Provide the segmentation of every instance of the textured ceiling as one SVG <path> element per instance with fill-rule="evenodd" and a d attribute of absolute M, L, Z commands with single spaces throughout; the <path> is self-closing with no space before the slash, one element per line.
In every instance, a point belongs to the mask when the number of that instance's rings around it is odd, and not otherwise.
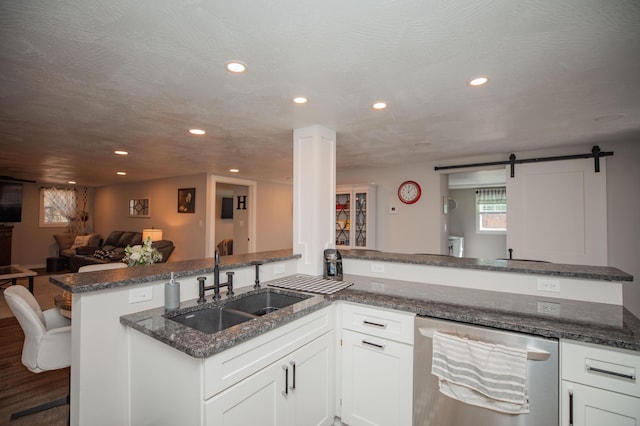
<path fill-rule="evenodd" d="M 413 162 L 450 161 L 461 156 L 504 155 L 517 151 L 640 138 L 640 2 L 636 0 L 484 0 L 265 0 L 261 1 L 185 0 L 7 0 L 0 3 L 0 175 L 60 184 L 72 179 L 83 185 L 94 186 L 205 172 L 227 175 L 230 167 L 240 168 L 239 177 L 289 182 L 292 174 L 292 129 L 320 124 L 337 131 L 338 169 L 362 166 L 386 166 Z M 248 73 L 233 76 L 224 70 L 224 63 L 233 59 L 247 63 Z M 466 82 L 479 74 L 490 77 L 488 85 L 473 89 Z M 373 111 L 371 103 L 383 99 L 390 105 L 386 111 Z M 190 136 L 186 130 L 195 126 L 207 130 L 205 137 Z M 311 100 L 305 105 L 293 105 L 291 98 L 303 95 Z M 111 154 L 117 148 L 131 153 L 125 158 Z M 116 169 L 128 172 L 126 177 L 115 176 Z M 617 120 L 595 118 L 622 114 Z"/>

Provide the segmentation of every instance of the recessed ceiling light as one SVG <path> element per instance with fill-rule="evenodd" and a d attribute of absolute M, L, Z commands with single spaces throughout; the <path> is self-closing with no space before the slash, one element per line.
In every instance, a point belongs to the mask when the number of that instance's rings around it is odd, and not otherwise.
<path fill-rule="evenodd" d="M 125 176 L 127 173 L 122 171 L 118 171 L 117 173 L 116 171 L 117 175 Z"/>
<path fill-rule="evenodd" d="M 77 183 L 76 181 L 68 181 L 68 183 L 73 185 Z"/>
<path fill-rule="evenodd" d="M 198 129 L 190 129 L 189 132 L 190 133 L 194 135 L 204 135 L 206 132 L 204 130 Z"/>
<path fill-rule="evenodd" d="M 478 77 L 469 81 L 469 85 L 474 86 L 480 86 L 485 84 L 488 82 L 488 78 L 486 77 Z"/>
<path fill-rule="evenodd" d="M 123 150 L 117 150 L 113 152 L 117 155 L 128 155 L 128 152 Z"/>
<path fill-rule="evenodd" d="M 235 73 L 241 73 L 245 72 L 247 68 L 246 64 L 243 63 L 238 61 L 230 61 L 225 64 L 225 69 L 230 72 Z"/>
<path fill-rule="evenodd" d="M 373 109 L 380 110 L 382 110 L 386 108 L 387 106 L 388 105 L 384 102 L 377 102 L 372 105 Z"/>
<path fill-rule="evenodd" d="M 231 168 L 233 169 L 228 170 L 233 173 L 238 173 L 239 171 L 239 169 Z"/>
<path fill-rule="evenodd" d="M 293 99 L 293 102 L 297 104 L 304 104 L 308 102 L 308 99 L 304 97 L 297 97 Z"/>

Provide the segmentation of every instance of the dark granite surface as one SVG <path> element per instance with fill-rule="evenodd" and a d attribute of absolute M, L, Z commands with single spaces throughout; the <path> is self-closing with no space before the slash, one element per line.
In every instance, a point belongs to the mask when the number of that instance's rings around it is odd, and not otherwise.
<path fill-rule="evenodd" d="M 172 271 L 176 273 L 175 277 L 210 274 L 214 272 L 214 261 L 212 257 L 207 259 L 189 260 L 134 267 L 93 272 L 77 273 L 61 275 L 54 275 L 50 276 L 50 282 L 72 293 L 79 293 L 95 291 L 111 288 L 123 287 L 136 284 L 170 279 Z M 249 266 L 256 262 L 268 263 L 300 258 L 300 254 L 293 254 L 291 249 L 220 257 L 220 271 Z"/>
<path fill-rule="evenodd" d="M 391 253 L 368 250 L 355 249 L 351 250 L 340 249 L 341 257 L 357 259 L 438 266 L 502 272 L 533 274 L 610 281 L 633 281 L 633 276 L 613 267 L 564 264 L 519 260 L 484 259 L 472 258 L 460 258 L 452 256 L 432 254 L 411 254 Z"/>
<path fill-rule="evenodd" d="M 317 295 L 300 303 L 232 327 L 219 333 L 208 335 L 165 318 L 163 307 L 121 317 L 121 323 L 138 330 L 190 355 L 199 358 L 208 357 L 323 307 L 335 300 L 340 300 L 415 313 L 419 315 L 553 338 L 562 338 L 640 351 L 640 320 L 621 306 L 538 297 L 391 280 L 374 279 L 367 277 L 345 276 L 345 280 L 352 281 L 354 285 L 330 296 Z M 179 313 L 195 310 L 201 307 L 193 300 L 182 304 Z M 538 313 L 540 302 L 552 307 L 551 314 Z M 251 289 L 240 289 L 235 298 L 242 294 L 256 291 Z M 289 292 L 270 287 L 270 291 Z"/>

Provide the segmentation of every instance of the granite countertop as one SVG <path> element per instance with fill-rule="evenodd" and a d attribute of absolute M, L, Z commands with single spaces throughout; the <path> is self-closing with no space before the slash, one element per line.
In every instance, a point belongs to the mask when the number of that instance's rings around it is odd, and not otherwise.
<path fill-rule="evenodd" d="M 143 283 L 171 279 L 171 273 L 175 272 L 175 277 L 210 274 L 214 272 L 214 258 L 206 258 L 205 259 L 189 260 L 126 268 L 101 271 L 55 275 L 50 276 L 50 282 L 59 287 L 71 293 L 81 293 L 128 286 Z M 290 249 L 253 253 L 220 257 L 220 271 L 250 266 L 255 262 L 268 263 L 300 258 L 300 254 L 294 254 Z"/>
<path fill-rule="evenodd" d="M 613 347 L 640 351 L 640 320 L 622 306 L 537 297 L 497 292 L 391 280 L 382 280 L 356 276 L 345 276 L 345 281 L 354 282 L 352 286 L 329 296 L 316 295 L 300 303 L 229 328 L 219 333 L 205 334 L 165 318 L 163 307 L 121 317 L 120 322 L 157 339 L 196 358 L 206 358 L 328 305 L 333 301 L 346 301 L 414 313 L 419 315 L 557 339 L 561 338 L 599 344 Z M 181 304 L 180 313 L 196 310 L 214 304 L 198 305 L 195 300 Z M 542 314 L 538 312 L 540 302 L 552 304 L 554 314 Z M 240 289 L 235 297 L 257 291 L 251 289 Z M 271 292 L 288 292 L 270 287 Z"/>
<path fill-rule="evenodd" d="M 414 264 L 503 272 L 518 273 L 601 280 L 608 281 L 633 281 L 633 276 L 613 267 L 564 264 L 545 262 L 521 260 L 490 259 L 472 258 L 461 258 L 447 255 L 429 254 L 409 254 L 381 252 L 374 250 L 352 249 L 340 249 L 341 257 L 346 258 Z"/>

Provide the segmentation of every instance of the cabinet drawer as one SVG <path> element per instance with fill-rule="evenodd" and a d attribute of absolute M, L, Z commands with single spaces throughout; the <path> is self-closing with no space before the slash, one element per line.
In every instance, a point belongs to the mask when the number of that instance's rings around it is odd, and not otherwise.
<path fill-rule="evenodd" d="M 376 308 L 354 304 L 342 304 L 342 328 L 396 341 L 413 345 L 414 333 L 413 334 L 415 314 L 389 310 L 382 308 Z"/>
<path fill-rule="evenodd" d="M 640 387 L 637 376 L 640 366 L 640 353 L 626 350 L 584 343 L 561 341 L 561 365 L 562 379 L 608 390 L 640 398 Z"/>

